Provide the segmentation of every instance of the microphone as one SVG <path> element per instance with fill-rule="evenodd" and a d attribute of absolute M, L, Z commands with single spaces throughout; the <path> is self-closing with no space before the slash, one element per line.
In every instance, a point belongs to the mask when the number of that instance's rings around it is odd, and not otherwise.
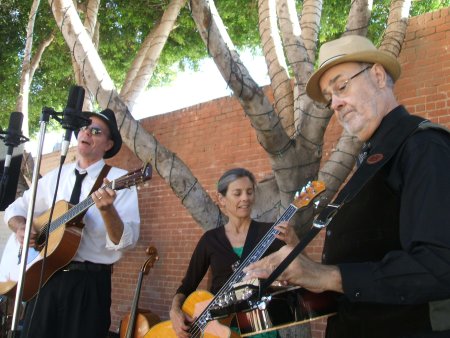
<path fill-rule="evenodd" d="M 67 105 L 63 112 L 63 117 L 61 121 L 61 125 L 66 130 L 64 138 L 61 149 L 61 156 L 65 158 L 67 154 L 70 143 L 72 132 L 79 129 L 84 126 L 90 124 L 90 120 L 81 116 L 82 108 L 84 99 L 85 91 L 83 87 L 77 86 L 71 86 L 67 103 Z"/>
<path fill-rule="evenodd" d="M 13 151 L 13 148 L 18 146 L 29 139 L 22 135 L 22 130 L 23 114 L 20 112 L 13 112 L 10 116 L 9 124 L 8 128 L 5 132 L 1 131 L 0 138 L 3 139 L 4 143 L 7 148 L 7 152 L 5 157 L 4 168 L 0 182 L 0 204 L 3 205 L 6 201 L 6 193 L 9 177 L 9 170 L 11 163 Z"/>
<path fill-rule="evenodd" d="M 23 115 L 21 112 L 12 112 L 10 116 L 9 124 L 8 128 L 6 132 L 2 132 L 2 136 L 0 136 L 4 141 L 5 146 L 7 146 L 7 152 L 5 157 L 4 170 L 3 174 L 6 175 L 8 172 L 11 162 L 13 152 L 13 148 L 18 146 L 29 139 L 22 135 L 22 131 Z"/>

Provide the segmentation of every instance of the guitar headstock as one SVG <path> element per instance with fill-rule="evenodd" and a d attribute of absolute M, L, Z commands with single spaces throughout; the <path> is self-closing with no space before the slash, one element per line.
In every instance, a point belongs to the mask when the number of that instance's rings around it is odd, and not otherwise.
<path fill-rule="evenodd" d="M 291 203 L 298 208 L 302 208 L 307 206 L 319 195 L 326 190 L 325 183 L 322 181 L 311 181 L 299 191 L 295 194 L 294 201 Z"/>
<path fill-rule="evenodd" d="M 147 181 L 151 179 L 152 175 L 152 169 L 151 165 L 147 163 L 145 166 L 140 169 L 130 172 L 112 181 L 110 185 L 113 190 L 119 190 L 133 186 L 138 185 Z"/>

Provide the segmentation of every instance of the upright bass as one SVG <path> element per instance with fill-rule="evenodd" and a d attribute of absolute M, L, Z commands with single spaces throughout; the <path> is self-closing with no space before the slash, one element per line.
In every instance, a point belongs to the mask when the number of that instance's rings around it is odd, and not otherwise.
<path fill-rule="evenodd" d="M 134 297 L 130 312 L 122 319 L 120 327 L 120 338 L 143 338 L 153 325 L 160 322 L 160 318 L 155 314 L 149 311 L 142 311 L 138 309 L 138 305 L 143 278 L 144 275 L 147 275 L 155 262 L 159 257 L 155 247 L 150 246 L 145 250 L 149 257 L 143 265 L 140 271 Z"/>

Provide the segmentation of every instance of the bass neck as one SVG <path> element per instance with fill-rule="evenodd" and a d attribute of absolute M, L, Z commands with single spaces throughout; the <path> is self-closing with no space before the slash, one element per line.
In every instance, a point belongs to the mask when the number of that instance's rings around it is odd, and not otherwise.
<path fill-rule="evenodd" d="M 251 252 L 236 268 L 232 275 L 217 293 L 208 305 L 193 323 L 189 332 L 191 333 L 196 332 L 199 328 L 202 332 L 211 319 L 210 310 L 215 307 L 222 306 L 222 298 L 226 295 L 233 289 L 234 285 L 242 281 L 245 276 L 244 268 L 260 259 L 274 241 L 279 233 L 280 232 L 274 228 L 280 223 L 289 221 L 296 212 L 299 209 L 291 203 L 283 214 L 271 227 L 257 245 Z"/>

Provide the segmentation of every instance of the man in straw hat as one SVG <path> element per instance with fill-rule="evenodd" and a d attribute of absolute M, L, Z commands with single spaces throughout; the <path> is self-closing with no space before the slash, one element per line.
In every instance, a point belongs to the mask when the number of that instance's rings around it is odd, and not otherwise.
<path fill-rule="evenodd" d="M 92 123 L 76 132 L 78 142 L 76 162 L 63 165 L 56 200 L 64 200 L 76 205 L 90 195 L 95 205 L 87 209 L 81 221 L 84 225 L 79 246 L 74 256 L 69 264 L 55 272 L 35 297 L 27 304 L 21 337 L 45 338 L 54 337 L 92 338 L 107 337 L 110 326 L 111 282 L 112 264 L 120 259 L 123 251 L 134 246 L 138 240 L 140 221 L 137 193 L 134 187 L 117 191 L 104 186 L 110 181 L 126 174 L 125 170 L 106 165 L 104 160 L 112 157 L 118 153 L 122 144 L 122 140 L 113 111 L 108 108 L 99 113 L 85 113 Z M 11 204 L 5 211 L 5 221 L 15 233 L 19 244 L 23 243 L 26 218 L 31 191 L 26 191 L 23 196 Z M 37 217 L 51 207 L 58 177 L 58 168 L 43 176 L 38 183 L 34 213 Z M 36 230 L 32 228 L 30 246 L 36 242 Z"/>
<path fill-rule="evenodd" d="M 307 83 L 307 94 L 314 100 L 328 105 L 347 132 L 365 142 L 364 153 L 359 158 L 358 168 L 334 201 L 342 206 L 327 227 L 321 265 L 301 253 L 280 276 L 281 280 L 296 284 L 315 292 L 329 290 L 337 292 L 337 315 L 329 317 L 326 337 L 360 338 L 413 337 L 450 337 L 450 194 L 448 190 L 450 183 L 450 136 L 446 130 L 409 114 L 396 100 L 393 90 L 394 82 L 400 77 L 401 67 L 395 58 L 378 50 L 368 39 L 358 36 L 346 36 L 322 45 L 319 55 L 319 67 Z M 267 277 L 292 249 L 287 247 L 250 266 L 246 271 L 249 277 Z"/>

